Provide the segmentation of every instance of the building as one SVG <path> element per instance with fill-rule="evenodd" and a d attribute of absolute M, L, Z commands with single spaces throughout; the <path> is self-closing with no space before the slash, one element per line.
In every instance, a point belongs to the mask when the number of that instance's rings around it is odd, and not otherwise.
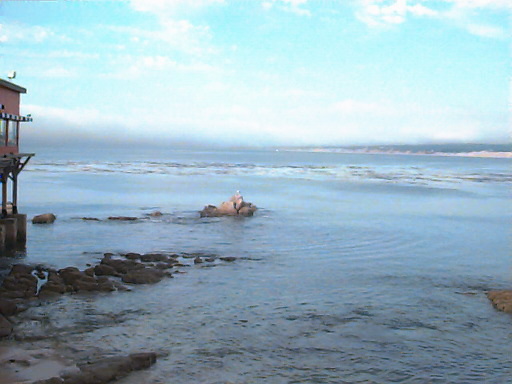
<path fill-rule="evenodd" d="M 26 215 L 18 215 L 18 176 L 30 159 L 35 154 L 31 153 L 20 153 L 19 148 L 19 143 L 20 123 L 32 121 L 30 116 L 24 117 L 20 115 L 20 104 L 21 94 L 26 93 L 26 89 L 8 81 L 0 79 L 0 178 L 2 189 L 1 211 L 0 226 L 2 229 L 0 237 L 0 247 L 12 245 L 12 235 L 11 233 L 14 229 L 14 240 L 18 242 L 25 242 L 26 234 Z M 12 207 L 8 207 L 8 200 L 12 201 Z M 11 188 L 7 188 L 10 182 Z"/>

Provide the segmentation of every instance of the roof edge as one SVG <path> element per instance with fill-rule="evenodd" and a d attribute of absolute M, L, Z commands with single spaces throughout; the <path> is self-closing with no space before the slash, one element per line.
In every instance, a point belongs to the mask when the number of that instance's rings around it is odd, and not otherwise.
<path fill-rule="evenodd" d="M 27 91 L 25 88 L 10 82 L 0 78 L 0 86 L 2 86 L 9 89 L 19 93 L 26 93 Z"/>

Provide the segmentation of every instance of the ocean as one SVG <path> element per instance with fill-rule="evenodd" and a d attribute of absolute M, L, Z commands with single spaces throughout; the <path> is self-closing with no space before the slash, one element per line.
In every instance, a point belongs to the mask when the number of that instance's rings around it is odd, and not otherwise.
<path fill-rule="evenodd" d="M 503 383 L 512 380 L 512 316 L 496 311 L 484 295 L 487 290 L 512 288 L 511 231 L 512 159 L 403 155 L 323 153 L 303 151 L 250 150 L 154 150 L 109 150 L 38 152 L 20 176 L 19 211 L 29 216 L 52 211 L 58 217 L 54 225 L 28 225 L 27 250 L 16 257 L 2 260 L 3 269 L 16 262 L 42 264 L 58 268 L 73 266 L 84 268 L 99 261 L 105 252 L 166 252 L 236 257 L 236 261 L 183 266 L 182 272 L 155 285 L 135 286 L 131 292 L 66 296 L 20 314 L 30 319 L 26 331 L 39 327 L 54 338 L 59 349 L 78 356 L 98 354 L 117 355 L 140 351 L 157 351 L 161 356 L 154 367 L 123 379 L 120 384 L 163 383 Z M 208 204 L 219 205 L 237 191 L 260 209 L 250 218 L 200 218 L 198 211 Z M 131 222 L 108 221 L 108 216 L 135 216 L 141 219 Z M 160 210 L 164 215 L 151 218 L 148 213 Z M 81 217 L 95 217 L 101 221 L 84 221 Z"/>

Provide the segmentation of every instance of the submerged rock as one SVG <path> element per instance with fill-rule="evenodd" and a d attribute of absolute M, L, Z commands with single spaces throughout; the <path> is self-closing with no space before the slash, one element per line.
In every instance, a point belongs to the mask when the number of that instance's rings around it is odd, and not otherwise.
<path fill-rule="evenodd" d="M 32 222 L 34 224 L 47 224 L 52 223 L 56 220 L 56 216 L 54 214 L 50 213 L 45 213 L 47 214 L 35 215 L 37 216 L 33 217 Z"/>
<path fill-rule="evenodd" d="M 126 376 L 131 372 L 148 368 L 156 362 L 156 353 L 152 352 L 142 353 L 131 354 L 127 356 L 111 357 L 106 358 L 96 361 L 78 365 L 79 372 L 64 373 L 59 377 L 53 377 L 49 379 L 38 381 L 32 384 L 105 384 L 122 378 Z"/>

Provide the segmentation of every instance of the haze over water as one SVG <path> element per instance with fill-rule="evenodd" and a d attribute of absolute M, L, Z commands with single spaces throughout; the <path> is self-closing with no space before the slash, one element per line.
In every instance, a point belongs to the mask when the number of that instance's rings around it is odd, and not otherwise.
<path fill-rule="evenodd" d="M 153 349 L 165 354 L 152 369 L 128 377 L 120 383 L 336 383 L 445 382 L 504 383 L 512 377 L 511 316 L 494 311 L 484 294 L 488 289 L 510 288 L 511 159 L 494 159 L 260 151 L 196 151 L 60 153 L 41 153 L 32 159 L 20 179 L 20 205 L 27 216 L 53 211 L 59 218 L 52 226 L 29 226 L 27 253 L 22 262 L 40 263 L 60 268 L 72 265 L 82 268 L 100 261 L 104 252 L 186 252 L 238 257 L 234 263 L 222 262 L 181 268 L 183 272 L 156 285 L 100 296 L 65 296 L 48 306 L 32 309 L 23 316 L 43 313 L 50 319 L 44 330 L 57 338 L 62 349 L 118 354 Z M 199 218 L 198 212 L 205 204 L 219 204 L 238 189 L 246 199 L 260 207 L 253 218 Z M 110 222 L 105 218 L 118 215 L 142 217 L 134 223 Z M 165 215 L 151 219 L 145 215 L 158 209 Z M 84 222 L 80 217 L 98 217 L 101 222 Z"/>

